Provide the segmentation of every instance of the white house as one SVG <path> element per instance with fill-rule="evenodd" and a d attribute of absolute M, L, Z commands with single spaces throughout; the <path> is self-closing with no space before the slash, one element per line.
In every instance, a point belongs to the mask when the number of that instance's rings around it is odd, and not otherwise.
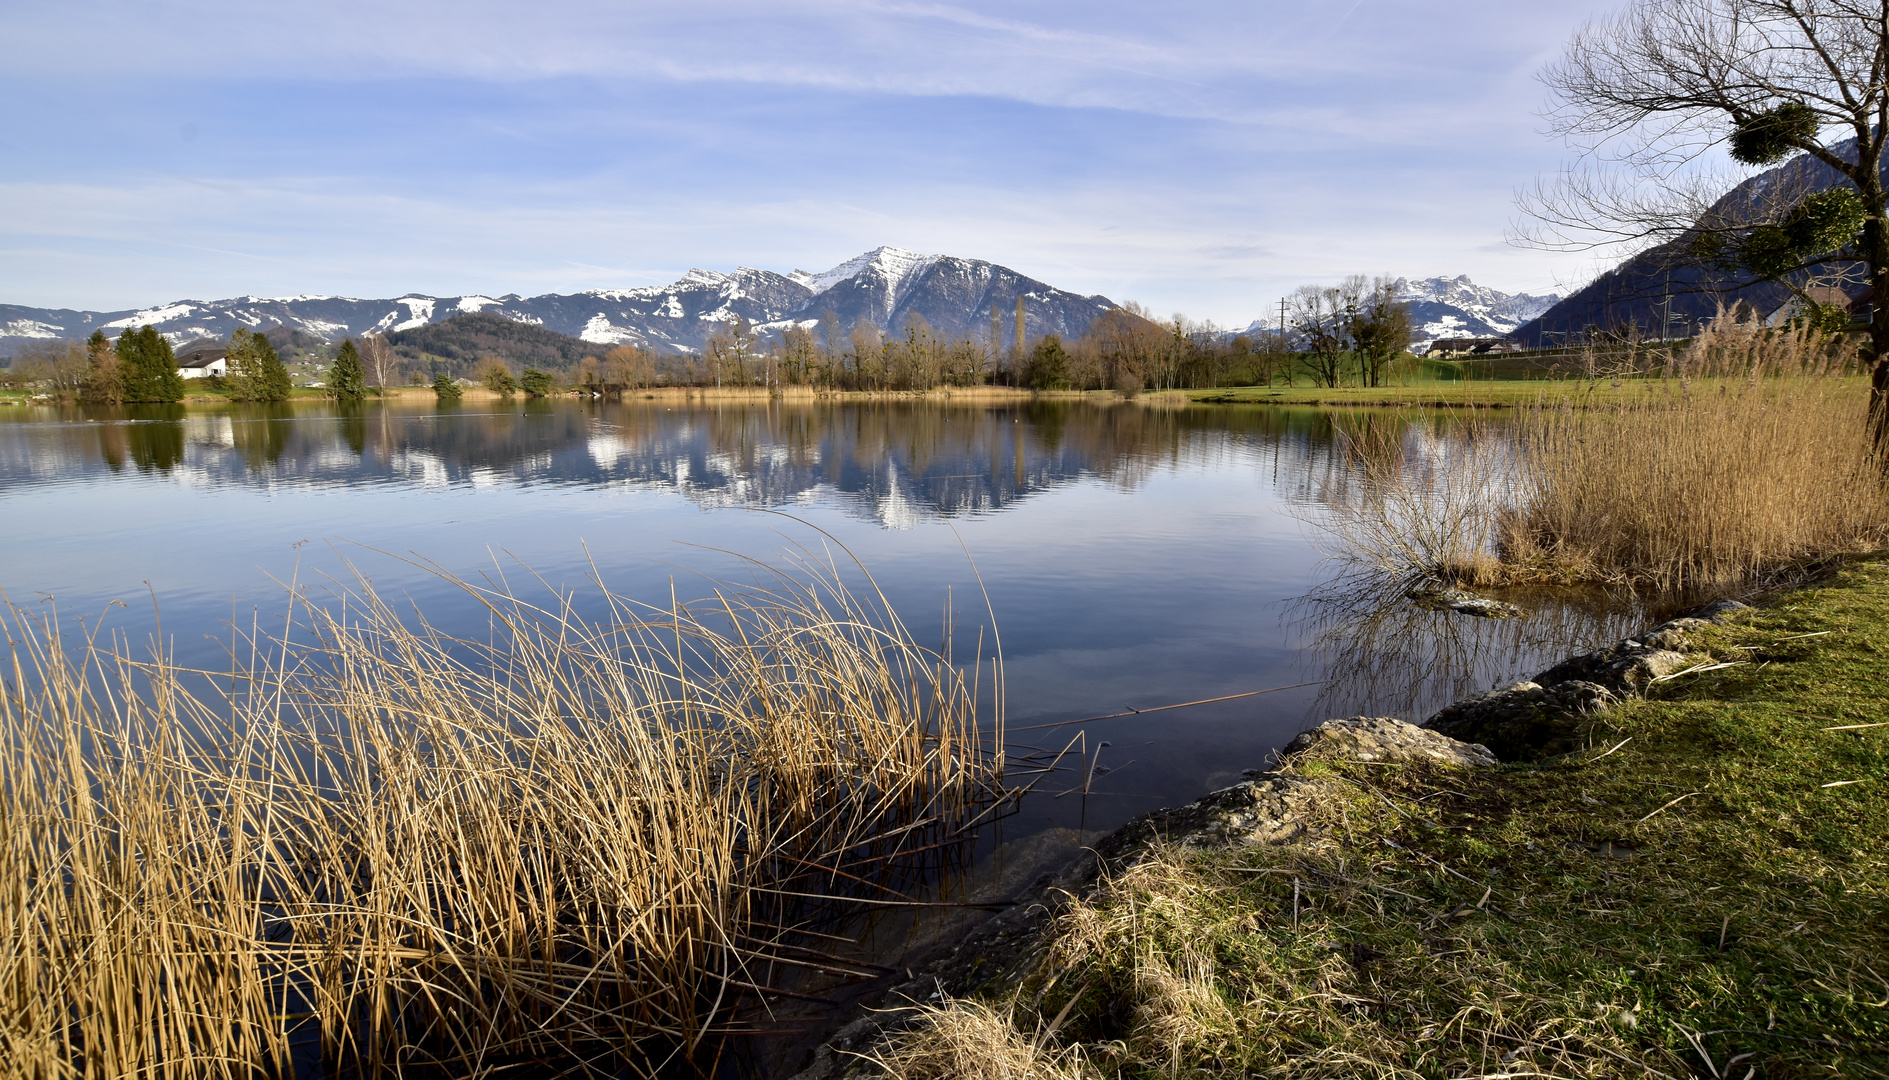
<path fill-rule="evenodd" d="M 180 347 L 176 352 L 177 374 L 185 379 L 227 375 L 228 370 L 227 349 L 215 341 L 199 341 Z"/>

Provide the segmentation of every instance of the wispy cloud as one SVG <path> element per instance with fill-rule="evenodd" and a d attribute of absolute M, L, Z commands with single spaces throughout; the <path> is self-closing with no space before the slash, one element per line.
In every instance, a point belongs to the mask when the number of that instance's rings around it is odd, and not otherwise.
<path fill-rule="evenodd" d="M 526 291 L 655 283 L 692 264 L 821 267 L 881 242 L 996 259 L 1061 285 L 1236 322 L 1296 282 L 1350 271 L 1473 274 L 1510 288 L 1548 285 L 1564 266 L 1502 245 L 1510 192 L 1560 157 L 1535 132 L 1533 71 L 1588 11 L 1547 0 L 1476 0 L 1448 8 L 1405 2 L 929 3 L 912 0 L 703 0 L 680 2 L 361 0 L 284 4 L 17 0 L 0 11 L 0 39 L 11 43 L 0 89 L 16 114 L 0 137 L 0 247 L 31 256 L 0 264 L 0 301 L 116 306 L 248 292 Z"/>

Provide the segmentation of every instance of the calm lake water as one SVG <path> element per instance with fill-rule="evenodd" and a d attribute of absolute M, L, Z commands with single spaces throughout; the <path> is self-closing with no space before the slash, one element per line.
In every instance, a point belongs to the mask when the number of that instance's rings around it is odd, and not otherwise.
<path fill-rule="evenodd" d="M 1422 610 L 1393 595 L 1346 596 L 1328 584 L 1337 570 L 1313 545 L 1321 491 L 1346 468 L 1334 431 L 1387 424 L 1414 450 L 1453 437 L 1449 417 L 1224 407 L 1162 408 L 1136 404 L 683 404 L 538 401 L 506 405 L 89 409 L 0 409 L 0 584 L 15 605 L 56 604 L 68 626 L 101 619 L 140 644 L 155 630 L 152 595 L 179 663 L 219 666 L 231 623 L 282 615 L 288 580 L 321 589 L 356 567 L 385 595 L 410 596 L 437 625 L 484 625 L 459 591 L 402 556 L 472 579 L 484 574 L 585 594 L 593 564 L 613 591 L 656 603 L 705 592 L 707 579 L 752 580 L 734 553 L 777 562 L 794 544 L 821 545 L 825 532 L 862 560 L 924 643 L 937 643 L 947 596 L 954 602 L 961 656 L 988 630 L 978 574 L 1002 635 L 1011 729 L 1306 682 L 1276 694 L 1015 735 L 1016 742 L 1055 751 L 1079 735 L 1094 777 L 1089 798 L 1053 796 L 1077 783 L 1052 778 L 1007 826 L 1012 838 L 1047 829 L 1101 829 L 1235 780 L 1298 731 L 1327 717 L 1368 713 L 1420 720 L 1454 697 L 1531 674 L 1574 649 L 1617 635 L 1641 614 L 1618 606 L 1528 600 L 1529 617 L 1502 622 Z"/>

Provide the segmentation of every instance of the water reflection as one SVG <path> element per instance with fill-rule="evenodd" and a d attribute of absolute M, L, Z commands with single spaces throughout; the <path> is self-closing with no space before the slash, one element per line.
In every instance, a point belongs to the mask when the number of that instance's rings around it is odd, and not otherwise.
<path fill-rule="evenodd" d="M 872 562 L 893 595 L 931 609 L 961 553 L 956 536 L 928 536 L 926 523 L 958 524 L 984 575 L 1002 613 L 1017 722 L 1050 721 L 1319 679 L 1322 690 L 1096 728 L 1092 734 L 1149 761 L 1146 731 L 1186 724 L 1200 734 L 1200 754 L 1151 786 L 1165 799 L 1198 791 L 1201 769 L 1255 765 L 1255 752 L 1224 750 L 1275 740 L 1328 716 L 1367 712 L 1419 720 L 1456 697 L 1534 673 L 1572 651 L 1618 637 L 1649 621 L 1633 597 L 1521 595 L 1525 618 L 1495 622 L 1415 607 L 1397 591 L 1341 575 L 1309 549 L 1316 525 L 1369 468 L 1417 468 L 1465 458 L 1449 449 L 1502 438 L 1500 425 L 1451 412 L 1159 406 L 1116 402 L 697 403 L 540 401 L 501 403 L 0 410 L 0 498 L 30 508 L 35 494 L 66 496 L 19 541 L 6 586 L 112 599 L 150 577 L 161 591 L 196 581 L 203 611 L 166 614 L 173 627 L 226 617 L 233 586 L 215 567 L 185 568 L 174 555 L 215 536 L 220 563 L 282 567 L 279 552 L 304 539 L 338 536 L 426 554 L 499 547 L 540 569 L 592 558 L 582 542 L 602 539 L 603 570 L 634 589 L 654 543 L 676 538 L 763 555 L 775 547 L 774 524 L 670 517 L 661 507 L 777 506 L 817 518 L 832 510 L 857 523 L 844 540 Z M 138 500 L 139 559 L 100 562 L 104 551 L 125 551 L 126 500 Z M 626 492 L 603 525 L 593 492 Z M 269 501 L 195 497 L 222 492 L 261 492 Z M 130 587 L 98 569 L 122 569 Z"/>
<path fill-rule="evenodd" d="M 1620 639 L 1653 622 L 1644 600 L 1630 593 L 1601 590 L 1504 590 L 1492 594 L 1524 609 L 1518 618 L 1486 618 L 1420 607 L 1400 584 L 1375 573 L 1340 574 L 1289 603 L 1286 618 L 1292 633 L 1305 641 L 1301 657 L 1306 677 L 1324 682 L 1309 712 L 1320 717 L 1351 715 L 1393 716 L 1419 723 L 1445 705 L 1469 695 L 1530 677 L 1560 658 Z"/>
<path fill-rule="evenodd" d="M 999 511 L 1034 493 L 1095 476 L 1132 491 L 1158 468 L 1223 464 L 1228 454 L 1262 446 L 1281 456 L 1273 471 L 1310 482 L 1296 496 L 1315 499 L 1314 475 L 1332 447 L 1333 415 L 1318 410 L 1161 408 L 1124 403 L 1106 407 L 1066 401 L 998 405 L 937 403 L 677 405 L 652 401 L 608 404 L 542 400 L 500 405 L 259 405 L 187 410 L 177 406 L 10 410 L 0 421 L 0 483 L 16 491 L 24 484 L 80 482 L 96 469 L 167 473 L 194 487 L 514 486 L 653 487 L 673 490 L 702 505 L 792 505 L 822 490 L 842 494 L 859 515 L 899 529 L 927 519 Z"/>

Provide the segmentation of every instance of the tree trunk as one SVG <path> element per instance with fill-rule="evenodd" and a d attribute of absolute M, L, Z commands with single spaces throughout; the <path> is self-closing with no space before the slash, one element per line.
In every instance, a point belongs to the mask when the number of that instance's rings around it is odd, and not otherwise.
<path fill-rule="evenodd" d="M 1886 471 L 1889 471 L 1889 361 L 1882 358 L 1872 358 L 1871 377 L 1870 418 L 1873 443 Z M 1880 330 L 1872 328 L 1872 338 L 1880 344 L 1882 334 Z"/>
<path fill-rule="evenodd" d="M 1864 226 L 1864 254 L 1872 289 L 1870 297 L 1871 318 L 1868 362 L 1871 378 L 1869 417 L 1870 432 L 1875 450 L 1889 468 L 1889 223 L 1884 216 L 1884 200 L 1879 171 L 1864 168 L 1858 178 L 1865 204 L 1874 210 Z"/>

